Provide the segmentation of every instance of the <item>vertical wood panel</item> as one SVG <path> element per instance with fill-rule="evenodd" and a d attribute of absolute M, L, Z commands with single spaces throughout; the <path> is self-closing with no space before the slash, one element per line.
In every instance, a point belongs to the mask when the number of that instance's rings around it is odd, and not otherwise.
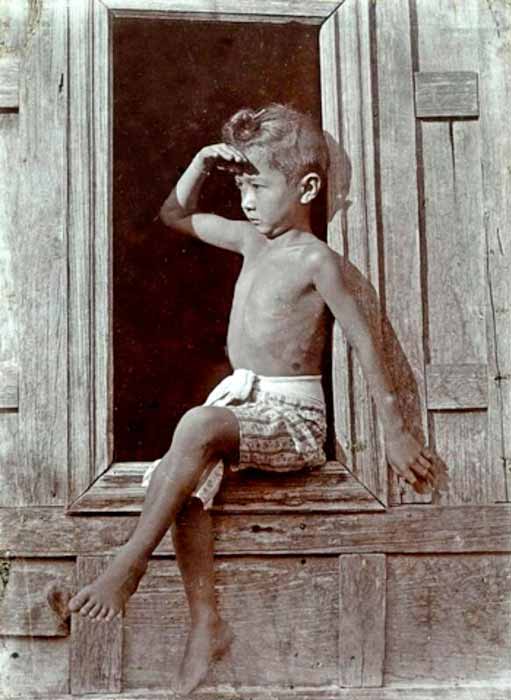
<path fill-rule="evenodd" d="M 17 218 L 17 244 L 16 283 L 20 301 L 18 312 L 20 385 L 19 402 L 20 425 L 17 474 L 16 503 L 59 505 L 65 503 L 67 475 L 67 249 L 66 233 L 67 177 L 66 163 L 67 85 L 67 7 L 56 0 L 43 2 L 41 19 L 37 31 L 32 34 L 25 52 L 20 82 L 20 158 Z"/>
<path fill-rule="evenodd" d="M 15 207 L 18 165 L 18 114 L 0 114 L 0 366 L 7 362 L 15 368 L 18 356 L 16 324 L 16 303 L 17 299 L 14 275 L 14 254 L 17 245 Z M 16 435 L 18 427 L 18 416 L 15 412 L 0 411 L 0 505 L 9 505 L 17 502 L 18 492 L 16 486 L 17 466 L 16 461 Z M 16 374 L 16 392 L 17 390 L 17 372 Z"/>
<path fill-rule="evenodd" d="M 70 73 L 69 168 L 73 175 L 70 179 L 69 208 L 69 388 L 72 399 L 69 406 L 69 501 L 73 500 L 89 486 L 95 474 L 93 463 L 93 436 L 92 347 L 91 291 L 93 224 L 92 217 L 93 133 L 90 116 L 93 97 L 92 64 L 92 7 L 89 0 L 69 4 L 70 45 L 69 68 Z"/>
<path fill-rule="evenodd" d="M 339 576 L 340 594 L 339 617 L 339 682 L 342 687 L 381 687 L 383 680 L 383 668 L 385 653 L 386 581 L 386 570 L 385 555 L 378 554 L 370 555 L 342 555 L 339 559 Z"/>
<path fill-rule="evenodd" d="M 378 2 L 374 4 L 377 38 L 379 137 L 379 159 L 381 191 L 380 211 L 383 243 L 385 300 L 388 316 L 413 373 L 407 377 L 399 367 L 395 377 L 402 406 L 414 432 L 427 435 L 427 423 L 424 382 L 423 307 L 421 287 L 421 248 L 420 244 L 417 184 L 416 143 L 413 84 L 412 52 L 408 0 L 394 0 L 390 2 Z M 421 502 L 431 500 L 429 495 L 419 496 L 401 482 L 402 501 Z M 385 341 L 389 364 L 400 351 L 392 337 L 387 334 Z"/>
<path fill-rule="evenodd" d="M 0 645 L 0 698 L 15 698 L 22 700 L 39 697 L 54 698 L 65 696 L 68 692 L 69 662 L 69 650 L 67 640 L 61 638 L 49 639 L 36 639 L 29 637 L 5 637 Z"/>
<path fill-rule="evenodd" d="M 374 160 L 369 22 L 368 4 L 347 2 L 323 25 L 320 36 L 323 107 L 323 123 L 330 137 L 331 165 L 329 179 L 329 245 L 357 267 L 346 269 L 347 282 L 365 310 L 375 332 L 379 332 L 378 300 L 374 287 L 378 285 L 378 271 L 373 164 Z M 334 324 L 333 381 L 335 397 L 335 423 L 338 453 L 338 459 L 345 462 L 367 488 L 383 502 L 386 498 L 386 467 L 381 430 L 375 418 L 375 410 L 357 358 L 353 356 L 340 328 Z"/>
<path fill-rule="evenodd" d="M 121 688 L 122 662 L 122 618 L 117 618 L 108 623 L 95 622 L 78 614 L 73 614 L 71 626 L 71 652 L 70 656 L 71 692 L 76 695 L 88 693 L 111 692 L 120 692 Z M 102 573 L 108 562 L 108 557 L 78 557 L 76 567 L 76 581 L 78 590 L 91 582 Z"/>
<path fill-rule="evenodd" d="M 430 359 L 432 364 L 485 364 L 487 357 L 485 315 L 486 305 L 484 281 L 486 275 L 485 244 L 482 199 L 480 126 L 477 120 L 456 120 L 439 122 L 421 122 L 424 166 L 425 210 L 428 262 L 428 292 Z M 434 414 L 435 440 L 436 449 L 449 467 L 449 488 L 440 500 L 446 502 L 494 502 L 505 497 L 505 486 L 501 465 L 487 463 L 487 415 L 484 410 L 474 413 Z M 417 5 L 420 70 L 479 71 L 478 38 L 479 0 L 467 0 L 460 14 L 453 3 L 445 0 L 438 3 L 438 11 L 432 14 L 428 2 L 420 0 Z M 470 467 L 460 458 L 470 455 Z"/>
<path fill-rule="evenodd" d="M 511 87 L 509 79 L 511 72 L 511 17 L 507 0 L 494 0 L 490 3 L 479 0 L 479 25 L 478 39 L 481 115 L 480 119 L 483 198 L 487 277 L 486 293 L 489 378 L 489 462 L 492 467 L 507 475 L 507 499 L 511 493 L 511 245 L 509 233 L 511 229 L 511 140 L 507 126 L 511 109 Z"/>

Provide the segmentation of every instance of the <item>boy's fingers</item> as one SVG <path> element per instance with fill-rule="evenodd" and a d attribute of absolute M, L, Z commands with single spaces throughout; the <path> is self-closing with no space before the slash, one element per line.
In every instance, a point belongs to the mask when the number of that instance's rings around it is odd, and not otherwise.
<path fill-rule="evenodd" d="M 416 473 L 418 475 L 423 478 L 427 478 L 426 477 L 428 473 L 428 468 L 424 466 L 417 461 L 411 465 L 411 467 L 412 471 Z"/>

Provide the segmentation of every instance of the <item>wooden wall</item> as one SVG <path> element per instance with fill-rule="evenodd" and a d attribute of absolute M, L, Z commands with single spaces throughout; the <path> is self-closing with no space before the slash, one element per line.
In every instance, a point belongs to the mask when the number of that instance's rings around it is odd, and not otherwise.
<path fill-rule="evenodd" d="M 356 167 L 355 146 L 368 164 L 352 178 L 351 206 L 338 230 L 353 232 L 356 220 L 376 229 L 376 240 L 367 250 L 377 254 L 376 285 L 397 338 L 409 357 L 419 388 L 422 425 L 449 470 L 447 488 L 426 504 L 392 478 L 390 508 L 377 513 L 294 512 L 230 513 L 220 507 L 215 514 L 219 601 L 237 636 L 230 654 L 213 670 L 200 697 L 396 700 L 502 700 L 511 696 L 509 606 L 511 591 L 509 465 L 511 345 L 509 341 L 510 271 L 509 221 L 511 140 L 506 131 L 511 105 L 511 11 L 506 0 L 377 0 L 347 0 L 331 28 L 332 46 L 339 60 L 353 61 L 352 44 L 365 70 L 343 75 L 339 101 L 345 125 L 339 128 Z M 47 604 L 50 592 L 80 585 L 96 574 L 134 527 L 134 515 L 65 515 L 68 487 L 68 200 L 71 187 L 68 174 L 68 8 L 84 22 L 86 4 L 51 0 L 0 2 L 2 37 L 0 45 L 0 636 L 0 697 L 61 699 L 94 691 L 104 698 L 173 697 L 168 689 L 183 645 L 186 622 L 184 599 L 168 538 L 162 543 L 123 620 L 109 629 L 74 619 L 68 624 Z M 374 188 L 361 206 L 360 187 Z M 76 374 L 70 379 L 77 388 L 82 378 Z M 347 96 L 354 116 L 347 118 Z"/>

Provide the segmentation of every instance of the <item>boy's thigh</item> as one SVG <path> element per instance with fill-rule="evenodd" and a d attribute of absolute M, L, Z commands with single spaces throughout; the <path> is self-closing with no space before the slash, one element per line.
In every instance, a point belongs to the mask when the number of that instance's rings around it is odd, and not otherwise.
<path fill-rule="evenodd" d="M 239 424 L 237 417 L 229 408 L 216 406 L 198 406 L 186 412 L 180 421 L 174 434 L 173 447 L 184 442 L 190 446 L 194 446 L 204 449 L 208 449 L 229 461 L 237 461 L 239 452 L 239 441 L 240 437 Z"/>

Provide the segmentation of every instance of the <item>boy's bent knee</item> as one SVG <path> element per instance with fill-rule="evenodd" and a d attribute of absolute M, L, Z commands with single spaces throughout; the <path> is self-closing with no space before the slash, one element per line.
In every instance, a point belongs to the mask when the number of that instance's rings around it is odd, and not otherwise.
<path fill-rule="evenodd" d="M 174 438 L 178 443 L 182 441 L 189 447 L 214 450 L 221 447 L 228 442 L 234 431 L 233 423 L 237 418 L 226 409 L 209 406 L 200 406 L 191 409 L 184 414 L 177 427 Z"/>

